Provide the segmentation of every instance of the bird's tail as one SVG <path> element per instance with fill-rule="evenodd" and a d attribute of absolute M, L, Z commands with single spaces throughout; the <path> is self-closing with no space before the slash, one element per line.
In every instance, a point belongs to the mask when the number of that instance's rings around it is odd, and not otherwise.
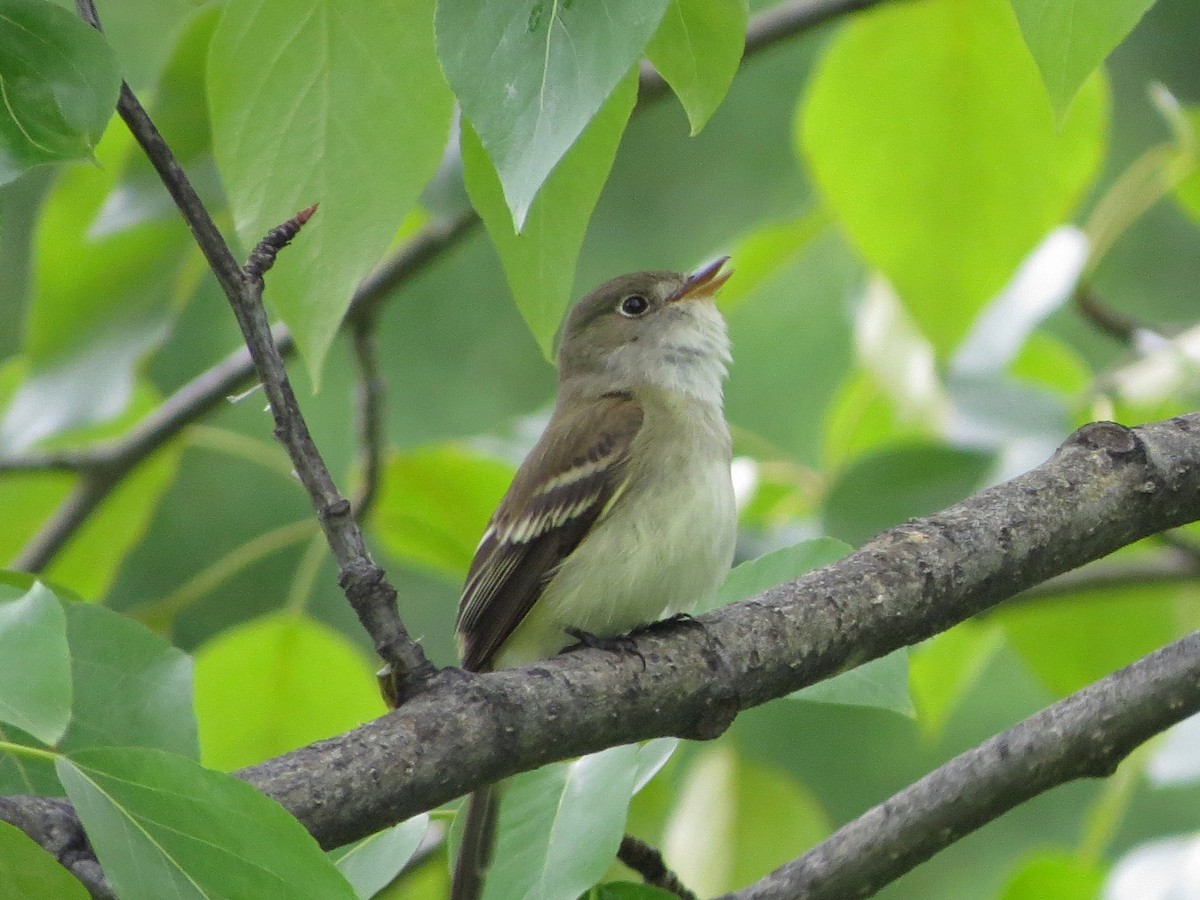
<path fill-rule="evenodd" d="M 486 873 L 492 861 L 499 804 L 499 785 L 491 785 L 480 789 L 471 794 L 466 805 L 466 815 L 461 841 L 453 875 L 450 900 L 477 900 L 481 897 Z"/>

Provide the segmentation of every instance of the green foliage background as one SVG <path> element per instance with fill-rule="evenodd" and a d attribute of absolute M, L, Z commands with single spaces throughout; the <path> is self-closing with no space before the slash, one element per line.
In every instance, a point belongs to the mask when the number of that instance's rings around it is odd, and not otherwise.
<path fill-rule="evenodd" d="M 0 0 L 0 83 L 17 87 L 0 132 L 0 459 L 116 441 L 161 401 L 240 344 L 233 320 L 186 229 L 119 119 L 100 134 L 121 74 L 144 100 L 225 232 L 244 247 L 310 202 L 322 207 L 267 279 L 267 302 L 298 339 L 292 374 L 317 443 L 346 494 L 360 482 L 355 365 L 340 324 L 354 287 L 389 250 L 473 205 L 483 222 L 384 302 L 377 325 L 387 391 L 387 462 L 367 537 L 399 589 L 402 618 L 438 664 L 453 664 L 452 622 L 462 576 L 487 517 L 543 421 L 553 392 L 552 341 L 566 303 L 604 278 L 640 268 L 685 268 L 729 252 L 737 273 L 722 296 L 735 347 L 726 403 L 741 467 L 757 484 L 742 507 L 741 569 L 722 596 L 730 601 L 834 558 L 889 525 L 933 511 L 1042 460 L 1076 425 L 1100 417 L 1133 424 L 1196 408 L 1200 198 L 1195 129 L 1200 127 L 1200 10 L 1192 0 L 1096 0 L 1095 4 L 952 0 L 882 2 L 737 61 L 744 22 L 770 5 L 729 0 L 611 1 L 604 10 L 628 28 L 607 31 L 598 4 L 245 0 L 211 3 L 114 0 L 99 5 L 106 41 L 44 0 Z M 370 646 L 341 595 L 310 510 L 271 432 L 259 393 L 217 407 L 135 471 L 42 573 L 54 592 L 11 574 L 0 602 L 0 730 L 0 793 L 67 791 L 113 833 L 160 814 L 124 783 L 190 784 L 195 803 L 265 812 L 217 770 L 230 770 L 347 729 L 384 711 L 374 692 Z M 1028 598 L 813 691 L 748 712 L 714 745 L 616 750 L 596 762 L 534 773 L 533 796 L 587 780 L 606 816 L 665 848 L 686 882 L 706 894 L 742 887 L 965 748 L 1200 624 L 1200 594 L 1185 580 L 1156 580 Z M 1116 860 L 1142 841 L 1200 831 L 1196 755 L 1178 740 L 1135 755 L 1111 781 L 1058 788 L 961 841 L 880 893 L 891 900 L 1094 896 Z M 439 854 L 385 889 L 429 823 L 421 818 L 356 849 L 337 864 L 361 896 L 440 897 L 447 871 Z M 15 558 L 72 487 L 69 472 L 0 472 L 0 563 Z M 1037 285 L 1078 278 L 1105 306 L 1145 327 L 1139 339 L 1115 340 L 1070 302 L 1069 284 L 1038 313 L 1027 286 L 995 299 L 1052 229 L 1073 224 Z M 129 880 L 144 858 L 96 843 L 126 896 L 152 896 L 201 870 L 213 892 L 252 890 L 229 860 L 167 848 L 159 882 Z M 277 817 L 277 877 L 252 889 L 352 893 L 307 837 Z M 0 885 L 36 883 L 60 897 L 51 861 L 11 829 L 0 827 Z M 592 843 L 569 817 L 551 817 L 511 860 L 518 879 L 566 846 Z M 565 898 L 606 873 L 605 844 L 599 850 L 544 891 Z M 636 100 L 636 62 L 647 55 L 678 95 Z M 1152 540 L 1117 555 L 1152 567 L 1180 551 Z M 65 48 L 32 53 L 17 28 L 60 35 Z M 532 96 L 557 113 L 529 122 L 507 110 Z M 1191 776 L 1148 777 L 1174 760 Z M 69 57 L 76 77 L 46 89 Z M 595 896 L 652 896 L 613 886 Z"/>

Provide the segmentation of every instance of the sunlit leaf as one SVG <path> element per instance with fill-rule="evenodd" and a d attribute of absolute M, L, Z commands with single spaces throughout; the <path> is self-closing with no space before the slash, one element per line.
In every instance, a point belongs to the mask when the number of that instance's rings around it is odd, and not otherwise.
<path fill-rule="evenodd" d="M 47 744 L 55 744 L 67 729 L 71 712 L 71 661 L 68 647 L 65 615 L 58 599 L 45 587 L 38 583 L 19 599 L 0 602 L 0 721 L 19 727 Z"/>
<path fill-rule="evenodd" d="M 227 770 L 254 763 L 354 727 L 384 712 L 375 679 L 361 651 L 327 626 L 298 615 L 281 614 L 264 617 L 224 632 L 199 648 L 195 656 L 195 706 L 199 729 L 202 758 L 206 765 Z"/>
<path fill-rule="evenodd" d="M 88 900 L 89 892 L 57 860 L 21 830 L 7 822 L 0 821 L 0 897 L 24 900 Z"/>
<path fill-rule="evenodd" d="M 1103 157 L 1107 113 L 1105 84 L 1097 76 L 1086 83 L 1060 127 L 1044 99 L 1042 84 L 1006 0 L 933 0 L 921 3 L 883 5 L 852 19 L 833 41 L 812 83 L 799 120 L 800 144 L 826 201 L 866 259 L 883 271 L 941 354 L 955 345 L 984 303 L 1002 287 L 1020 261 L 1044 235 L 1068 216 L 1092 180 Z"/>

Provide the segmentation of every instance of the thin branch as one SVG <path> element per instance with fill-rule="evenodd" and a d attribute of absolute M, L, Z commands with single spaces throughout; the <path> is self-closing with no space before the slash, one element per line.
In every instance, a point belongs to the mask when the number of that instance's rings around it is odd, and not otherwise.
<path fill-rule="evenodd" d="M 1080 428 L 1045 464 L 1015 479 L 988 489 L 936 515 L 913 520 L 883 533 L 854 553 L 804 577 L 696 619 L 703 627 L 665 627 L 638 635 L 636 656 L 588 648 L 531 666 L 479 676 L 445 669 L 424 692 L 393 712 L 354 730 L 241 771 L 239 776 L 286 806 L 325 848 L 342 845 L 487 784 L 546 763 L 654 737 L 713 738 L 740 712 L 939 632 L 1041 582 L 1143 538 L 1200 519 L 1200 413 L 1130 429 L 1104 422 Z M 1159 728 L 1200 710 L 1195 688 L 1158 696 L 1152 684 L 1166 684 L 1156 674 L 1141 701 L 1100 708 L 1104 727 L 1127 734 Z M 1184 642 L 1156 656 L 1154 673 L 1173 666 L 1196 645 Z M 1123 677 L 1123 690 L 1152 675 L 1142 667 Z"/>
<path fill-rule="evenodd" d="M 380 567 L 369 557 L 361 531 L 352 517 L 349 502 L 340 495 L 308 430 L 274 339 L 262 301 L 263 275 L 278 251 L 295 235 L 314 211 L 310 208 L 268 234 L 255 249 L 246 269 L 239 266 L 171 150 L 132 91 L 123 82 L 117 110 L 162 179 L 228 299 L 269 402 L 275 422 L 274 436 L 282 443 L 312 503 L 339 570 L 339 585 L 374 643 L 377 651 L 394 673 L 402 696 L 418 691 L 435 671 L 417 642 L 408 635 L 396 611 L 396 593 Z M 95 27 L 100 27 L 92 0 L 76 0 L 83 18 Z"/>
<path fill-rule="evenodd" d="M 354 318 L 351 323 L 352 342 L 359 375 L 357 421 L 362 474 L 362 483 L 354 503 L 354 513 L 360 524 L 364 523 L 378 494 L 386 438 L 383 418 L 385 404 L 386 384 L 378 359 L 374 316 L 361 315 Z"/>
<path fill-rule="evenodd" d="M 727 895 L 725 900 L 784 900 L 797 897 L 824 900 L 869 896 L 941 850 L 1013 808 L 1054 787 L 1079 779 L 1107 777 L 1140 744 L 1200 709 L 1200 632 L 1195 632 L 1072 695 L 950 761 L 845 826 L 816 847 L 747 888 Z"/>
<path fill-rule="evenodd" d="M 1081 283 L 1073 295 L 1073 305 L 1079 315 L 1096 327 L 1100 331 L 1121 344 L 1132 346 L 1137 332 L 1146 327 L 1133 318 L 1105 304 L 1093 287 L 1087 283 Z"/>
<path fill-rule="evenodd" d="M 628 834 L 623 837 L 616 857 L 624 865 L 640 875 L 645 883 L 673 894 L 683 900 L 697 900 L 696 895 L 685 886 L 674 872 L 668 868 L 660 851 L 655 847 Z"/>

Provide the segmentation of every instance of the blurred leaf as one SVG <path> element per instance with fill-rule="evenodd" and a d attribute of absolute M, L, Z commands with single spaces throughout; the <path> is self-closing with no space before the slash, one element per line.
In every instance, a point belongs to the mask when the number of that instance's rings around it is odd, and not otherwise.
<path fill-rule="evenodd" d="M 385 712 L 375 678 L 361 652 L 344 637 L 327 626 L 303 617 L 287 613 L 267 616 L 223 632 L 199 648 L 195 655 L 195 706 L 200 735 L 201 757 L 206 766 L 230 770 L 257 762 L 354 727 Z"/>
<path fill-rule="evenodd" d="M 1176 200 L 1195 223 L 1200 224 L 1200 167 L 1191 173 L 1177 187 L 1174 195 Z M 1181 111 L 1182 120 L 1190 125 L 1190 130 L 1193 135 L 1200 135 L 1200 107 L 1188 107 Z M 1194 147 L 1192 153 L 1196 152 Z"/>
<path fill-rule="evenodd" d="M 628 744 L 588 755 L 568 763 L 557 763 L 513 777 L 503 786 L 494 859 L 483 891 L 483 900 L 507 900 L 518 897 L 546 900 L 573 900 L 602 877 L 616 854 L 622 836 L 629 800 L 633 793 L 638 766 L 639 747 Z"/>
<path fill-rule="evenodd" d="M 1146 768 L 1147 778 L 1157 787 L 1200 784 L 1200 715 L 1193 715 L 1172 727 L 1154 749 Z"/>
<path fill-rule="evenodd" d="M 1024 260 L 1004 289 L 981 310 L 965 339 L 955 352 L 951 365 L 955 373 L 976 375 L 1002 371 L 1020 350 L 1035 327 L 1054 311 L 1070 299 L 1087 262 L 1089 249 L 1087 235 L 1072 226 L 1062 226 L 1051 232 Z"/>
<path fill-rule="evenodd" d="M 338 869 L 351 885 L 360 900 L 369 900 L 395 879 L 420 846 L 429 828 L 430 820 L 428 814 L 423 813 L 330 854 Z"/>
<path fill-rule="evenodd" d="M 111 884 L 122 900 L 160 900 L 165 897 L 191 898 L 238 897 L 355 898 L 355 893 L 303 827 L 276 803 L 238 779 L 202 768 L 192 761 L 157 750 L 106 748 L 79 752 L 58 762 L 57 769 Z"/>
<path fill-rule="evenodd" d="M 386 490 L 376 507 L 371 525 L 389 552 L 400 560 L 436 571 L 457 581 L 464 577 L 488 521 L 513 477 L 513 469 L 505 463 L 475 454 L 454 445 L 443 446 L 396 454 L 389 459 L 384 475 Z"/>
<path fill-rule="evenodd" d="M 111 420 L 127 408 L 135 392 L 137 364 L 161 341 L 195 276 L 185 278 L 186 261 L 195 251 L 186 227 L 181 220 L 149 224 L 101 237 L 91 233 L 92 223 L 133 143 L 124 123 L 117 122 L 96 149 L 100 167 L 72 168 L 65 173 L 49 196 L 35 237 L 35 290 L 26 316 L 24 351 L 27 371 L 0 420 L 0 450 L 19 451 L 73 428 Z"/>
<path fill-rule="evenodd" d="M 621 136 L 637 96 L 637 79 L 635 70 L 620 82 L 555 168 L 529 206 L 521 233 L 517 234 L 496 173 L 475 131 L 464 121 L 462 135 L 464 175 L 472 203 L 478 211 L 499 254 L 516 303 L 547 359 L 553 359 L 553 341 L 571 294 L 578 255 L 592 213 L 611 168 Z"/>
<path fill-rule="evenodd" d="M 64 751 L 105 746 L 139 746 L 159 749 L 195 759 L 199 753 L 192 694 L 192 658 L 136 622 L 106 608 L 77 602 L 65 603 L 67 634 L 70 645 L 73 692 L 71 724 L 59 747 Z"/>
<path fill-rule="evenodd" d="M 922 643 L 912 650 L 909 657 L 909 684 L 919 715 L 919 723 L 926 738 L 935 738 L 941 735 L 950 716 L 968 694 L 981 674 L 1003 644 L 1003 633 L 994 623 L 968 620 Z"/>
<path fill-rule="evenodd" d="M 727 746 L 717 745 L 699 750 L 679 794 L 676 809 L 667 827 L 663 849 L 668 865 L 686 885 L 702 896 L 712 896 L 751 883 L 824 838 L 830 832 L 829 820 L 815 797 L 786 773 L 743 759 Z"/>
<path fill-rule="evenodd" d="M 1046 233 L 1068 216 L 1095 174 L 1103 156 L 1107 112 L 1105 87 L 1100 77 L 1087 81 L 1060 130 L 1043 98 L 1039 76 L 1022 42 L 1014 16 L 1005 0 L 934 0 L 922 4 L 885 5 L 855 18 L 834 39 L 809 90 L 799 123 L 800 143 L 826 200 L 864 257 L 884 272 L 935 346 L 944 354 L 956 344 L 987 299 L 1003 286 L 1019 262 Z"/>
<path fill-rule="evenodd" d="M 71 13 L 44 0 L 0 0 L 0 84 L 3 88 L 3 103 L 0 107 L 0 185 L 8 183 L 28 169 L 40 164 L 89 158 L 115 108 L 121 78 L 112 52 L 102 35 Z"/>
<path fill-rule="evenodd" d="M 633 790 L 635 794 L 640 791 L 652 780 L 670 759 L 678 748 L 681 742 L 679 738 L 656 738 L 646 742 L 638 748 L 637 769 Z"/>
<path fill-rule="evenodd" d="M 433 0 L 402 0 L 396 3 L 329 4 L 321 0 L 260 0 L 228 4 L 212 38 L 208 75 L 214 149 L 244 247 L 252 247 L 269 231 L 311 204 L 320 202 L 320 210 L 271 270 L 266 297 L 292 329 L 314 382 L 357 284 L 378 261 L 441 159 L 451 116 L 452 99 L 439 70 L 433 44 Z"/>
<path fill-rule="evenodd" d="M 523 230 L 535 196 L 553 170 L 643 52 L 662 19 L 668 0 L 607 0 L 603 3 L 574 3 L 551 0 L 443 0 L 437 4 L 436 23 L 438 57 L 465 115 L 493 164 L 517 232 Z"/>
<path fill-rule="evenodd" d="M 220 3 L 199 8 L 185 27 L 158 82 L 149 111 L 155 123 L 210 213 L 214 215 L 226 207 L 213 155 L 206 86 L 208 49 L 214 29 L 222 11 Z M 101 237 L 152 220 L 177 219 L 179 212 L 145 153 L 135 145 L 130 151 L 122 172 L 106 198 L 92 227 L 93 236 Z"/>
<path fill-rule="evenodd" d="M 763 283 L 800 259 L 810 244 L 829 225 L 829 216 L 825 210 L 819 209 L 807 215 L 789 222 L 763 225 L 739 240 L 730 252 L 735 276 L 717 297 L 717 303 L 724 313 L 728 313 L 754 294 Z"/>
<path fill-rule="evenodd" d="M 1147 841 L 1135 846 L 1121 857 L 1113 867 L 1104 886 L 1103 900 L 1196 900 L 1197 896 L 1194 859 L 1200 851 L 1200 838 L 1190 835 Z"/>
<path fill-rule="evenodd" d="M 44 586 L 36 584 L 20 599 L 0 602 L 0 720 L 17 726 L 49 745 L 55 744 L 66 731 L 71 715 L 71 661 L 67 640 L 66 619 L 58 599 Z"/>
<path fill-rule="evenodd" d="M 857 547 L 881 531 L 915 517 L 931 514 L 961 500 L 980 487 L 993 462 L 989 454 L 932 444 L 884 449 L 861 457 L 849 465 L 828 491 L 823 515 L 825 531 Z"/>
<path fill-rule="evenodd" d="M 934 435 L 931 425 L 911 417 L 902 419 L 893 400 L 871 375 L 858 370 L 849 376 L 829 409 L 824 429 L 823 471 L 835 473 L 853 459 L 887 443 L 898 440 L 918 441 L 931 439 Z"/>
<path fill-rule="evenodd" d="M 1079 354 L 1063 341 L 1041 332 L 1034 332 L 1011 363 L 1010 372 L 1017 379 L 1053 389 L 1068 398 L 1080 397 L 1092 382 L 1093 373 Z"/>
<path fill-rule="evenodd" d="M 1045 900 L 1050 897 L 1056 900 L 1094 900 L 1099 896 L 1104 880 L 1104 872 L 1095 865 L 1068 854 L 1057 852 L 1045 852 L 1031 858 L 1024 862 L 1011 877 L 999 896 L 1000 900 Z"/>
<path fill-rule="evenodd" d="M 1059 696 L 1069 694 L 1155 650 L 1179 636 L 1174 614 L 1174 587 L 1131 586 L 1118 593 L 1082 592 L 1066 597 L 1047 598 L 1001 607 L 996 615 L 1011 643 L 1041 681 Z"/>
<path fill-rule="evenodd" d="M 1040 70 L 1043 82 L 1057 116 L 1061 119 L 1087 77 L 1129 33 L 1155 0 L 1011 0 L 1024 39 Z"/>
<path fill-rule="evenodd" d="M 669 0 L 666 12 L 656 33 L 646 49 L 646 56 L 679 98 L 688 116 L 693 136 L 700 131 L 724 98 L 741 61 L 748 16 L 746 0 Z"/>
<path fill-rule="evenodd" d="M 0 897 L 16 900 L 88 900 L 90 893 L 55 858 L 21 830 L 7 822 L 0 821 Z"/>

